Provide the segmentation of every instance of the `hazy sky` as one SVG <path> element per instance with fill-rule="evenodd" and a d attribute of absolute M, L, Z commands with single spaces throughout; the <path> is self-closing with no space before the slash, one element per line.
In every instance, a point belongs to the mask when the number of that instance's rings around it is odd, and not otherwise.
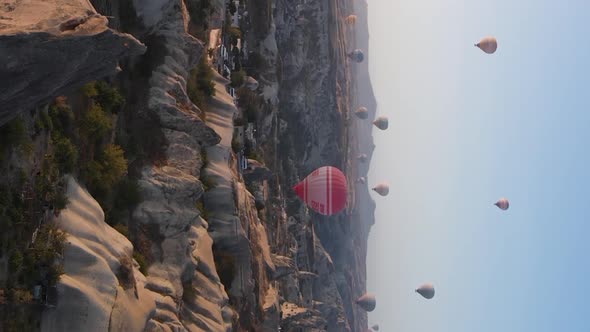
<path fill-rule="evenodd" d="M 377 204 L 375 225 L 370 233 L 368 288 L 377 294 L 377 309 L 369 315 L 369 323 L 379 323 L 382 331 L 409 332 L 590 332 L 590 305 L 585 301 L 590 292 L 590 238 L 590 83 L 590 43 L 587 36 L 590 29 L 590 1 L 496 0 L 369 0 L 370 73 L 378 104 L 377 114 L 390 116 L 390 127 L 385 133 L 375 129 L 376 148 L 368 178 L 370 186 L 386 180 L 392 186 L 388 197 L 373 196 Z M 487 34 L 498 37 L 498 51 L 490 56 L 472 45 Z M 434 282 L 436 297 L 429 301 L 418 296 L 413 290 L 423 282 Z M 504 212 L 491 205 L 503 195 L 510 199 L 510 209 Z"/>

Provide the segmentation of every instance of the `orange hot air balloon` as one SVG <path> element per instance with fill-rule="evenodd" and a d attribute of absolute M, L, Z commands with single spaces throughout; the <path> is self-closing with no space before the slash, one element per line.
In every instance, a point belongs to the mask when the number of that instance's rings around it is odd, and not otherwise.
<path fill-rule="evenodd" d="M 346 24 L 351 25 L 355 25 L 357 18 L 357 16 L 355 15 L 350 15 L 345 18 L 345 20 Z"/>
<path fill-rule="evenodd" d="M 314 171 L 302 181 L 293 187 L 297 195 L 313 210 L 323 215 L 332 215 L 341 211 L 346 207 L 348 192 L 348 187 L 345 175 L 337 168 L 330 166 L 323 166 Z"/>
<path fill-rule="evenodd" d="M 497 41 L 495 37 L 489 36 L 480 40 L 475 46 L 479 48 L 484 52 L 488 54 L 494 54 L 497 49 Z"/>

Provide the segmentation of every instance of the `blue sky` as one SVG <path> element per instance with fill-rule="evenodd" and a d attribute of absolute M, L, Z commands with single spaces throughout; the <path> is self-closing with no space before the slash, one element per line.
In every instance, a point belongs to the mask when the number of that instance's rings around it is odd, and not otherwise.
<path fill-rule="evenodd" d="M 390 128 L 386 131 L 374 130 L 376 146 L 368 178 L 370 186 L 385 180 L 392 186 L 388 197 L 376 196 L 376 223 L 371 232 L 368 262 L 368 288 L 379 296 L 377 309 L 369 315 L 369 323 L 379 323 L 384 331 L 435 332 L 590 331 L 590 308 L 584 299 L 589 293 L 590 264 L 586 258 L 590 250 L 590 182 L 590 160 L 587 146 L 590 141 L 590 44 L 587 37 L 590 26 L 590 1 L 474 0 L 369 0 L 370 73 L 378 104 L 378 114 L 390 116 Z M 495 54 L 488 56 L 472 45 L 487 34 L 497 36 L 499 47 Z M 434 300 L 426 301 L 412 291 L 423 282 L 433 282 L 437 292 Z M 511 207 L 506 213 L 491 205 L 503 195 L 510 199 Z"/>

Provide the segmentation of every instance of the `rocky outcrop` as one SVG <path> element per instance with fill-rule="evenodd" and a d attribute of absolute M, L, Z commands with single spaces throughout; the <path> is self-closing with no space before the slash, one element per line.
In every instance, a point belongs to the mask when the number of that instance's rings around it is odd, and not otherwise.
<path fill-rule="evenodd" d="M 277 175 L 275 187 L 284 197 L 278 201 L 266 201 L 266 209 L 278 211 L 285 210 L 289 218 L 269 217 L 277 228 L 271 230 L 276 237 L 274 244 L 276 255 L 287 257 L 295 263 L 294 273 L 280 274 L 279 288 L 284 300 L 310 312 L 319 312 L 325 321 L 308 320 L 302 313 L 281 322 L 281 326 L 288 329 L 300 323 L 305 325 L 305 330 L 314 329 L 333 331 L 361 331 L 367 327 L 367 314 L 354 304 L 354 299 L 365 291 L 367 238 L 373 219 L 374 204 L 365 185 L 351 185 L 347 212 L 331 217 L 324 217 L 309 211 L 289 188 L 320 166 L 331 165 L 342 169 L 350 180 L 367 175 L 368 163 L 359 167 L 355 157 L 361 153 L 371 154 L 373 147 L 370 121 L 356 119 L 351 113 L 359 106 L 366 106 L 369 111 L 369 119 L 373 119 L 376 105 L 368 80 L 366 64 L 357 65 L 348 61 L 346 54 L 350 49 L 367 47 L 367 34 L 357 44 L 353 30 L 343 25 L 341 18 L 353 13 L 362 16 L 362 26 L 357 29 L 366 31 L 366 5 L 357 14 L 355 1 L 325 1 L 312 0 L 298 3 L 278 2 L 265 38 L 275 37 L 278 62 L 278 107 L 258 123 L 262 141 L 276 143 L 276 158 L 272 170 Z M 268 82 L 259 79 L 263 92 Z M 259 47 L 264 50 L 264 45 L 274 45 L 268 42 Z M 267 51 L 267 58 L 272 58 L 272 53 Z M 362 81 L 358 80 L 361 71 Z"/>
<path fill-rule="evenodd" d="M 115 74 L 118 61 L 126 57 L 142 54 L 147 48 L 130 35 L 119 33 L 108 28 L 108 19 L 96 13 L 92 6 L 87 0 L 19 1 L 5 1 L 0 10 L 0 59 L 0 101 L 0 125 L 4 124 L 21 112 L 28 111 L 40 104 L 93 80 Z"/>
<path fill-rule="evenodd" d="M 139 10 L 138 15 L 147 29 L 147 37 L 160 55 L 147 65 L 152 66 L 146 94 L 147 102 L 144 109 L 137 110 L 145 116 L 155 120 L 166 142 L 164 165 L 147 165 L 141 171 L 140 186 L 146 199 L 133 212 L 134 242 L 148 252 L 148 257 L 153 263 L 149 269 L 146 287 L 156 293 L 156 313 L 147 324 L 149 331 L 231 331 L 234 317 L 223 285 L 216 271 L 212 250 L 213 242 L 207 231 L 208 224 L 196 207 L 196 203 L 203 193 L 203 186 L 199 178 L 203 163 L 201 152 L 203 148 L 219 143 L 221 137 L 200 119 L 201 112 L 187 97 L 186 82 L 189 72 L 196 64 L 203 52 L 202 43 L 187 33 L 188 15 L 182 1 L 155 1 L 149 5 L 135 4 Z"/>
<path fill-rule="evenodd" d="M 147 322 L 156 312 L 155 294 L 146 289 L 146 277 L 140 273 L 138 263 L 132 260 L 133 248 L 130 242 L 123 236 L 104 222 L 104 213 L 98 204 L 73 178 L 69 178 L 67 192 L 69 203 L 67 209 L 63 210 L 54 222 L 67 234 L 67 242 L 64 253 L 64 272 L 57 286 L 59 299 L 56 307 L 44 311 L 41 327 L 41 331 L 131 331 L 143 332 Z M 126 261 L 130 263 L 130 268 L 123 272 L 121 264 Z M 122 281 L 129 278 L 133 280 L 130 286 Z M 128 274 L 122 277 L 122 273 Z"/>
<path fill-rule="evenodd" d="M 214 241 L 216 250 L 218 271 L 222 269 L 228 294 L 235 310 L 240 314 L 237 329 L 251 329 L 258 330 L 262 326 L 272 326 L 275 316 L 278 311 L 272 309 L 276 296 L 270 282 L 270 277 L 276 269 L 271 256 L 266 229 L 260 220 L 253 195 L 249 192 L 237 173 L 235 157 L 231 149 L 233 130 L 233 116 L 237 110 L 232 98 L 225 90 L 225 85 L 230 83 L 215 72 L 214 78 L 216 93 L 207 106 L 207 122 L 221 137 L 221 141 L 218 145 L 206 148 L 208 162 L 204 170 L 203 179 L 210 185 L 204 196 L 204 205 L 209 217 L 209 232 Z M 275 325 L 268 330 L 274 330 L 279 325 Z"/>
<path fill-rule="evenodd" d="M 290 331 L 297 330 L 314 332 L 327 331 L 327 323 L 319 311 L 312 309 L 299 307 L 295 304 L 287 302 L 282 303 L 282 321 L 281 325 L 285 330 Z"/>

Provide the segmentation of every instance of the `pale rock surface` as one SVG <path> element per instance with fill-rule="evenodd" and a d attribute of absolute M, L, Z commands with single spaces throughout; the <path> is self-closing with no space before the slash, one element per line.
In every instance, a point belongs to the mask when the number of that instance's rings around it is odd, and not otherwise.
<path fill-rule="evenodd" d="M 143 331 L 149 318 L 156 313 L 155 294 L 145 288 L 146 278 L 139 271 L 139 265 L 133 261 L 133 274 L 136 286 L 125 290 L 120 284 L 118 277 L 121 258 L 132 259 L 133 248 L 129 240 L 104 222 L 104 214 L 101 208 L 85 189 L 81 188 L 73 178 L 68 178 L 67 194 L 70 203 L 54 222 L 67 234 L 67 241 L 64 254 L 64 273 L 58 283 L 58 301 L 56 307 L 47 309 L 43 312 L 41 331 L 47 332 L 78 331 L 100 332 L 109 331 Z"/>

